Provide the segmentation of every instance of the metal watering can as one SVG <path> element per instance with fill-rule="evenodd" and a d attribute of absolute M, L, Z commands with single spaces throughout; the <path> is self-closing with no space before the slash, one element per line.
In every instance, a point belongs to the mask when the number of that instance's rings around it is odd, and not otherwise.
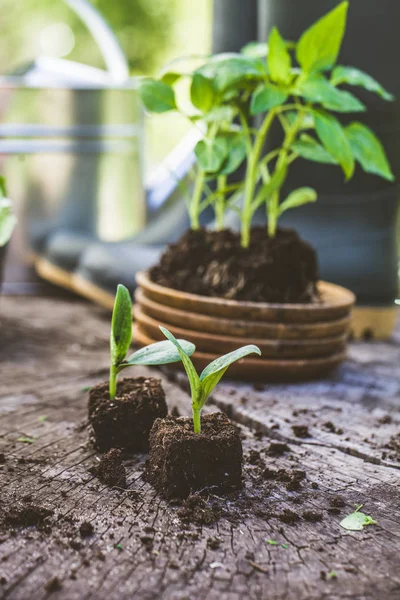
<path fill-rule="evenodd" d="M 143 115 L 137 90 L 136 80 L 129 77 L 127 61 L 113 33 L 88 0 L 64 0 L 84 22 L 97 43 L 108 71 L 61 59 L 40 58 L 11 75 L 0 77 L 0 173 L 8 179 L 8 194 L 15 202 L 19 223 L 11 244 L 6 275 L 6 289 L 11 292 L 28 291 L 34 287 L 34 277 L 27 265 L 27 255 L 40 251 L 50 233 L 61 228 L 77 230 L 104 241 L 118 241 L 133 235 L 144 227 L 147 218 L 142 166 Z"/>

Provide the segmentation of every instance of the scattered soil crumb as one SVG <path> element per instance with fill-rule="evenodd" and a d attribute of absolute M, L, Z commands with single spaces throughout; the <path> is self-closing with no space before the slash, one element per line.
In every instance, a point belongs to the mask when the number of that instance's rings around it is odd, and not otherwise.
<path fill-rule="evenodd" d="M 88 537 L 89 537 L 94 534 L 94 529 L 93 524 L 87 521 L 83 521 L 80 526 L 79 530 L 80 534 L 83 538 Z"/>
<path fill-rule="evenodd" d="M 311 522 L 317 522 L 321 521 L 323 516 L 321 512 L 319 512 L 311 510 L 305 510 L 302 515 L 305 520 Z"/>
<path fill-rule="evenodd" d="M 5 464 L 6 460 L 6 458 L 4 453 L 0 453 L 0 464 Z"/>
<path fill-rule="evenodd" d="M 52 510 L 43 507 L 28 503 L 29 504 L 23 504 L 18 502 L 8 510 L 5 515 L 5 522 L 10 525 L 26 527 L 31 526 L 41 526 L 49 516 L 53 514 Z"/>
<path fill-rule="evenodd" d="M 338 435 L 342 435 L 343 433 L 343 429 L 339 428 L 335 428 L 337 427 L 330 421 L 328 421 L 323 424 L 324 425 L 322 426 L 330 432 Z"/>
<path fill-rule="evenodd" d="M 258 465 L 263 464 L 263 462 L 259 451 L 255 450 L 250 450 L 248 457 L 248 462 L 252 465 Z"/>
<path fill-rule="evenodd" d="M 299 519 L 299 515 L 293 511 L 289 509 L 284 509 L 278 516 L 279 520 L 287 524 L 292 524 L 296 523 Z"/>
<path fill-rule="evenodd" d="M 197 494 L 192 494 L 184 501 L 182 506 L 178 511 L 178 515 L 181 519 L 181 520 L 200 525 L 208 525 L 217 521 L 221 517 L 221 512 L 218 507 L 207 502 Z"/>
<path fill-rule="evenodd" d="M 56 575 L 49 580 L 47 582 L 45 585 L 45 589 L 48 593 L 52 593 L 58 591 L 62 589 L 62 584 L 60 580 Z"/>
<path fill-rule="evenodd" d="M 338 495 L 336 496 L 334 496 L 330 501 L 330 506 L 332 507 L 339 508 L 343 508 L 345 505 L 346 504 L 344 498 Z"/>
<path fill-rule="evenodd" d="M 275 442 L 271 442 L 271 443 L 268 449 L 267 453 L 272 456 L 277 456 L 275 457 L 281 456 L 285 453 L 290 451 L 290 447 L 285 443 Z"/>
<path fill-rule="evenodd" d="M 392 424 L 393 420 L 391 415 L 387 414 L 385 415 L 379 419 L 378 423 L 384 425 L 388 424 Z"/>
<path fill-rule="evenodd" d="M 97 468 L 97 475 L 100 481 L 111 487 L 118 486 L 116 487 L 126 488 L 126 472 L 122 460 L 122 454 L 120 449 L 113 448 L 103 455 Z"/>
<path fill-rule="evenodd" d="M 307 425 L 292 425 L 292 430 L 295 436 L 301 438 L 305 438 L 310 437 L 310 434 Z"/>
<path fill-rule="evenodd" d="M 221 544 L 221 540 L 217 537 L 209 537 L 207 540 L 207 548 L 211 549 L 212 550 L 216 550 L 220 548 Z"/>

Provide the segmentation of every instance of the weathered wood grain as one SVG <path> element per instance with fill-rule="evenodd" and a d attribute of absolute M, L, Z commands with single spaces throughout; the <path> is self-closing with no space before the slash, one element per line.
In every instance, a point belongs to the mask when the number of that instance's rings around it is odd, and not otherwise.
<path fill-rule="evenodd" d="M 15 600 L 54 598 L 64 600 L 93 599 L 239 600 L 243 598 L 284 600 L 400 599 L 400 532 L 399 453 L 385 446 L 399 432 L 400 375 L 400 334 L 389 343 L 351 344 L 349 360 L 328 380 L 298 385 L 273 385 L 255 389 L 249 385 L 228 383 L 220 385 L 215 391 L 209 410 L 223 409 L 241 426 L 245 456 L 245 488 L 239 495 L 225 499 L 210 495 L 205 499 L 223 511 L 219 520 L 210 526 L 181 521 L 178 506 L 172 506 L 160 499 L 142 477 L 145 456 L 132 456 L 125 461 L 128 477 L 127 490 L 105 488 L 90 471 L 98 456 L 89 441 L 88 429 L 81 427 L 86 418 L 87 387 L 107 377 L 109 316 L 87 304 L 35 298 L 1 298 L 0 309 L 0 452 L 5 453 L 5 464 L 0 465 L 0 517 L 28 494 L 33 504 L 53 510 L 47 526 L 20 528 L 0 527 L 0 597 Z M 190 404 L 182 376 L 161 374 L 171 409 L 175 405 L 183 415 L 189 412 Z M 338 524 L 355 503 L 365 503 L 365 511 L 379 522 L 361 532 L 345 532 Z M 263 469 L 303 470 L 307 474 L 298 490 L 288 490 L 285 482 L 262 478 Z M 291 450 L 276 458 L 267 454 L 271 441 L 286 442 Z M 287 508 L 300 516 L 297 524 L 289 525 L 279 519 Z M 82 521 L 92 522 L 95 534 L 82 539 L 78 530 Z M 299 438 L 292 429 L 297 425 L 307 426 L 309 437 Z M 303 514 L 311 510 L 322 516 L 319 522 L 306 521 Z M 338 495 L 345 504 L 333 515 L 331 502 Z M 32 445 L 16 441 L 21 435 L 36 438 Z M 268 539 L 280 542 L 277 546 L 267 544 Z M 218 549 L 210 538 L 221 540 Z M 139 375 L 150 372 L 138 368 Z"/>

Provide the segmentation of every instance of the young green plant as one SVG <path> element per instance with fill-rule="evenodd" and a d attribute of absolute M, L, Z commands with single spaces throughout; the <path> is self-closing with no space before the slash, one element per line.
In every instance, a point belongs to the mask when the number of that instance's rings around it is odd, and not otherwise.
<path fill-rule="evenodd" d="M 0 247 L 5 246 L 10 239 L 15 226 L 17 221 L 16 217 L 12 213 L 12 205 L 11 201 L 7 198 L 7 194 L 6 185 L 4 177 L 0 177 Z"/>
<path fill-rule="evenodd" d="M 181 340 L 177 340 L 166 328 L 160 326 L 160 329 L 170 342 L 172 342 L 178 351 L 189 380 L 191 392 L 194 433 L 201 433 L 201 412 L 210 394 L 221 379 L 230 365 L 239 360 L 252 353 L 261 354 L 260 349 L 254 345 L 247 345 L 214 360 L 205 368 L 199 376 Z"/>
<path fill-rule="evenodd" d="M 378 82 L 366 73 L 353 67 L 336 65 L 345 31 L 349 1 L 344 1 L 308 28 L 295 43 L 286 41 L 276 27 L 272 28 L 267 43 L 250 43 L 239 53 L 228 53 L 207 57 L 193 65 L 194 57 L 176 61 L 156 79 L 144 78 L 140 88 L 142 100 L 147 110 L 154 113 L 177 111 L 190 121 L 200 132 L 201 138 L 195 148 L 197 172 L 189 207 L 191 228 L 195 230 L 200 226 L 199 214 L 209 205 L 214 206 L 217 229 L 223 229 L 225 211 L 232 208 L 239 213 L 241 221 L 241 242 L 243 247 L 249 247 L 252 221 L 256 210 L 264 208 L 267 219 L 267 232 L 270 237 L 275 237 L 279 218 L 285 211 L 317 200 L 317 191 L 309 187 L 303 187 L 290 191 L 286 198 L 281 197 L 292 163 L 300 158 L 318 163 L 341 166 L 347 181 L 353 176 L 357 162 L 365 172 L 393 181 L 394 177 L 382 145 L 371 129 L 356 120 L 342 126 L 337 115 L 364 112 L 367 107 L 349 91 L 340 89 L 341 85 L 361 87 L 387 101 L 395 99 Z M 270 141 L 277 139 L 273 129 L 277 123 L 281 130 L 281 141 L 274 146 Z M 187 82 L 190 97 L 180 98 Z"/>
<path fill-rule="evenodd" d="M 110 366 L 109 387 L 110 399 L 115 399 L 117 388 L 117 377 L 120 372 L 126 368 L 133 366 L 154 366 L 168 364 L 180 361 L 181 357 L 176 347 L 170 341 L 165 341 L 154 343 L 135 352 L 128 358 L 126 358 L 132 339 L 132 304 L 130 294 L 127 288 L 120 284 L 117 289 L 112 318 L 110 341 L 111 362 Z M 180 339 L 180 344 L 188 356 L 192 355 L 195 350 L 195 346 L 191 343 Z"/>

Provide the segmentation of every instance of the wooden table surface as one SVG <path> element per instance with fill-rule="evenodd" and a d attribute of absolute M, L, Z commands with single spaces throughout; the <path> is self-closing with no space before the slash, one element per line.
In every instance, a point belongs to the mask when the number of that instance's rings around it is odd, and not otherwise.
<path fill-rule="evenodd" d="M 203 509 L 193 516 L 188 505 L 168 505 L 142 478 L 145 456 L 126 458 L 127 489 L 107 488 L 90 471 L 98 460 L 86 427 L 88 387 L 107 378 L 109 316 L 88 304 L 57 299 L 4 297 L 0 301 L 0 454 L 0 567 L 0 598 L 27 600 L 50 598 L 70 600 L 97 599 L 239 600 L 243 598 L 283 600 L 344 599 L 400 599 L 400 415 L 400 334 L 387 343 L 353 343 L 350 347 L 348 360 L 328 379 L 305 384 L 252 386 L 227 381 L 215 390 L 208 410 L 224 410 L 241 427 L 245 459 L 243 491 L 226 499 L 210 492 L 203 498 Z M 170 408 L 189 415 L 190 404 L 183 378 L 138 368 L 135 373 L 162 376 Z M 379 522 L 359 532 L 347 532 L 338 524 L 357 504 L 364 504 L 363 511 Z M 29 507 L 37 523 L 25 528 L 12 521 L 12 516 Z M 82 536 L 79 528 L 84 521 L 93 524 L 93 535 Z M 302 426 L 306 437 L 298 437 L 296 426 Z M 289 484 L 303 476 L 300 485 Z"/>

